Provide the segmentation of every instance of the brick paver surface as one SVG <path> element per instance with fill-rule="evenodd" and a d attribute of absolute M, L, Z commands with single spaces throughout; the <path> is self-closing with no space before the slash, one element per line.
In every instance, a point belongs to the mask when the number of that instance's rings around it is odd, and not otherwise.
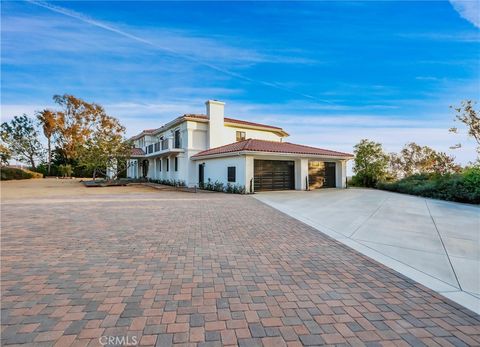
<path fill-rule="evenodd" d="M 480 317 L 416 283 L 328 238 L 317 231 L 249 197 L 220 194 L 161 192 L 155 195 L 110 196 L 43 201 L 16 201 L 2 204 L 2 337 L 2 345 L 27 344 L 42 346 L 154 345 L 249 346 L 309 346 L 328 345 L 377 346 L 480 346 Z"/>

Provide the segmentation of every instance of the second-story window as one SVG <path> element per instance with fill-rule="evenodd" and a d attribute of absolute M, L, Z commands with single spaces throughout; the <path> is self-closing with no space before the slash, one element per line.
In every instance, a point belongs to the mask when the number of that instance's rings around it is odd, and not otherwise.
<path fill-rule="evenodd" d="M 237 142 L 242 141 L 246 139 L 246 133 L 243 131 L 236 131 L 236 140 Z"/>
<path fill-rule="evenodd" d="M 180 135 L 180 131 L 178 128 L 176 131 L 175 129 L 174 136 L 174 147 L 176 148 L 180 148 L 181 146 Z"/>

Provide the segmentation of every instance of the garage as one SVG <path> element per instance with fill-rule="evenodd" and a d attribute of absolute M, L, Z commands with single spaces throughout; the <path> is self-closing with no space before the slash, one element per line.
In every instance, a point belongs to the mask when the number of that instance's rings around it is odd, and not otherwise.
<path fill-rule="evenodd" d="M 295 188 L 294 173 L 294 168 L 295 166 L 294 161 L 260 160 L 254 159 L 254 191 L 261 191 L 284 190 L 291 190 Z"/>

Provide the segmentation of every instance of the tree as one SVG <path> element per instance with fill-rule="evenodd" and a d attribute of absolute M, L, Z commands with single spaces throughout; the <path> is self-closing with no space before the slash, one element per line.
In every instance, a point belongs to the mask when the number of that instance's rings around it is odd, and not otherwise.
<path fill-rule="evenodd" d="M 9 148 L 4 144 L 2 144 L 4 143 L 0 144 L 0 165 L 8 165 L 8 163 L 11 158 L 11 152 Z"/>
<path fill-rule="evenodd" d="M 469 100 L 465 100 L 461 102 L 460 107 L 456 107 L 450 106 L 455 110 L 456 114 L 454 121 L 457 121 L 462 123 L 467 127 L 468 135 L 473 138 L 477 143 L 477 149 L 478 155 L 477 160 L 480 160 L 480 120 L 479 111 L 475 109 L 476 102 Z M 458 133 L 458 127 L 452 127 L 449 131 L 453 133 Z M 458 144 L 452 148 L 457 148 L 461 147 L 461 144 Z"/>
<path fill-rule="evenodd" d="M 77 148 L 79 164 L 93 171 L 93 177 L 95 180 L 97 173 L 106 175 L 107 169 L 115 170 L 114 179 L 123 171 L 127 169 L 128 160 L 130 156 L 132 145 L 124 139 L 125 129 L 116 118 L 109 116 L 105 114 L 101 114 L 91 134 L 81 146 Z"/>
<path fill-rule="evenodd" d="M 19 117 L 15 116 L 9 123 L 5 122 L 1 124 L 1 138 L 7 145 L 9 150 L 11 151 L 12 157 L 22 162 L 28 163 L 35 171 L 36 167 L 36 161 L 42 158 L 44 151 L 41 143 L 38 138 L 39 134 L 36 128 L 34 121 L 25 114 Z"/>
<path fill-rule="evenodd" d="M 39 112 L 38 111 L 36 115 L 42 127 L 44 135 L 47 140 L 47 150 L 48 156 L 47 169 L 47 173 L 50 174 L 51 170 L 52 152 L 51 145 L 52 137 L 56 131 L 57 127 L 57 117 L 56 113 L 50 110 L 46 109 Z"/>
<path fill-rule="evenodd" d="M 404 177 L 404 164 L 402 158 L 399 154 L 393 152 L 388 154 L 388 157 L 387 180 L 396 180 Z"/>
<path fill-rule="evenodd" d="M 395 174 L 396 178 L 400 178 L 422 173 L 431 174 L 443 174 L 459 172 L 461 168 L 454 162 L 455 158 L 443 152 L 438 152 L 427 146 L 421 146 L 413 142 L 412 142 L 405 145 L 398 155 L 391 155 L 389 161 L 389 168 L 395 168 Z"/>
<path fill-rule="evenodd" d="M 67 161 L 78 157 L 78 151 L 87 141 L 98 126 L 101 123 L 108 117 L 105 113 L 104 109 L 100 105 L 93 103 L 88 103 L 83 100 L 72 95 L 65 94 L 63 95 L 56 95 L 52 98 L 63 110 L 56 112 L 57 124 L 55 133 L 57 146 Z"/>
<path fill-rule="evenodd" d="M 385 178 L 387 173 L 388 156 L 384 152 L 381 144 L 363 138 L 358 144 L 354 146 L 354 151 L 355 157 L 353 170 L 355 174 L 355 181 L 366 187 L 374 187 L 377 182 Z"/>

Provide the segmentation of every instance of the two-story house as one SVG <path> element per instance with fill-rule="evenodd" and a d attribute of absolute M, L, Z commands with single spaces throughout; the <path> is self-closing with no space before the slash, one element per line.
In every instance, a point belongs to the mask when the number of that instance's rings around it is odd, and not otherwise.
<path fill-rule="evenodd" d="M 284 139 L 289 135 L 282 128 L 230 118 L 224 116 L 224 102 L 209 100 L 206 104 L 206 114 L 186 114 L 175 119 L 159 128 L 146 130 L 133 137 L 134 145 L 127 177 L 136 178 L 145 177 L 155 179 L 183 180 L 187 186 L 201 186 L 208 181 L 243 186 L 247 192 L 266 190 L 309 189 L 324 187 L 346 187 L 346 161 L 353 158 L 351 154 L 285 142 Z"/>

